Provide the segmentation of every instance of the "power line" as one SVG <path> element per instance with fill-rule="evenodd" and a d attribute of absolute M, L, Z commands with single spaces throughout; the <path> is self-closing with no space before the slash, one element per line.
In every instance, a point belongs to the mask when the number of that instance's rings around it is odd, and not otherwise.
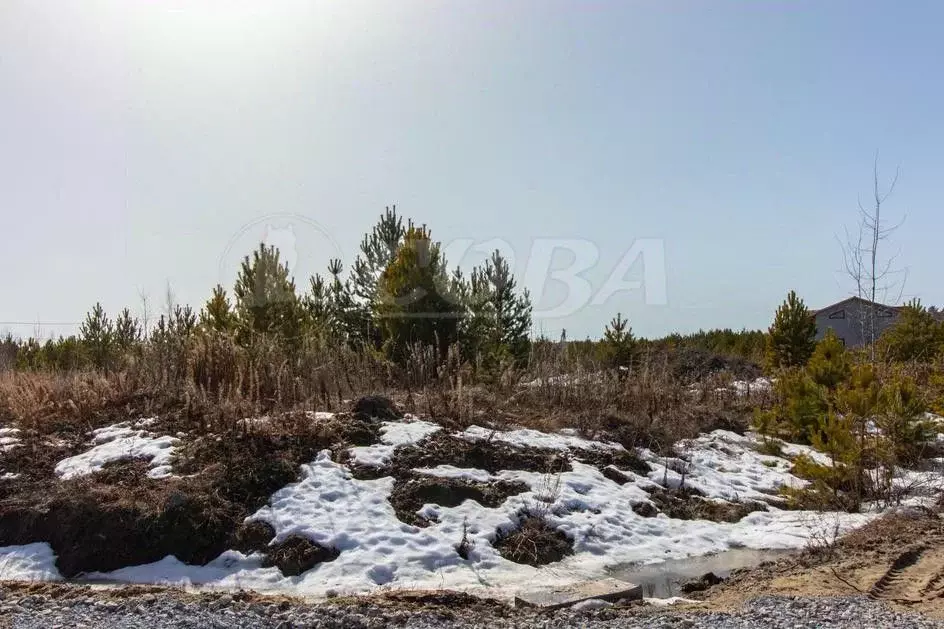
<path fill-rule="evenodd" d="M 80 325 L 84 322 L 79 321 L 77 322 L 45 321 L 29 320 L 31 321 L 0 321 L 0 325 L 51 325 L 49 326 L 58 325 Z"/>

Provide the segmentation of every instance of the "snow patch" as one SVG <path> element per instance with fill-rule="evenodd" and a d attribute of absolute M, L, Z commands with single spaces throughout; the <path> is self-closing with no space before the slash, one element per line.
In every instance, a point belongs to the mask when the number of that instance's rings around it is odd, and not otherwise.
<path fill-rule="evenodd" d="M 48 543 L 33 543 L 28 545 L 0 547 L 0 580 L 35 581 L 55 581 L 63 579 L 55 566 L 56 556 Z"/>
<path fill-rule="evenodd" d="M 600 449 L 607 450 L 619 450 L 623 449 L 620 444 L 588 440 L 574 436 L 571 430 L 555 434 L 529 429 L 521 429 L 504 432 L 492 430 L 478 426 L 471 426 L 458 436 L 472 441 L 487 440 L 497 441 L 523 448 L 529 447 L 564 451 L 573 449 L 586 450 Z"/>
<path fill-rule="evenodd" d="M 728 388 L 740 396 L 746 396 L 752 393 L 770 392 L 772 388 L 772 381 L 764 377 L 759 377 L 751 381 L 739 380 L 732 381 Z"/>
<path fill-rule="evenodd" d="M 54 471 L 61 479 L 69 479 L 87 475 L 100 470 L 108 463 L 122 460 L 141 459 L 150 461 L 151 469 L 147 475 L 153 478 L 164 478 L 170 476 L 172 471 L 171 463 L 175 447 L 179 442 L 178 438 L 170 436 L 157 436 L 137 427 L 153 425 L 153 420 L 143 420 L 134 424 L 124 422 L 92 431 L 92 448 L 86 452 L 58 461 Z"/>
<path fill-rule="evenodd" d="M 382 423 L 380 440 L 381 444 L 353 447 L 348 450 L 352 461 L 356 464 L 371 467 L 383 467 L 389 463 L 397 447 L 414 444 L 443 429 L 437 424 L 419 420 L 412 421 L 387 421 Z"/>
<path fill-rule="evenodd" d="M 644 604 L 660 607 L 674 606 L 680 604 L 694 604 L 700 602 L 695 600 L 677 596 L 665 598 L 644 598 Z"/>
<path fill-rule="evenodd" d="M 19 435 L 20 431 L 18 428 L 7 427 L 3 428 L 0 428 L 0 452 L 5 452 L 22 445 Z"/>
<path fill-rule="evenodd" d="M 654 482 L 676 489 L 681 485 L 684 470 L 685 484 L 701 491 L 706 497 L 727 500 L 768 500 L 785 487 L 800 488 L 808 485 L 807 481 L 797 478 L 790 473 L 791 463 L 783 458 L 761 454 L 756 449 L 758 442 L 756 436 L 749 434 L 744 436 L 725 430 L 716 430 L 693 439 L 679 442 L 675 448 L 681 457 L 661 457 L 647 450 L 642 451 L 642 458 L 657 468 L 647 475 Z"/>

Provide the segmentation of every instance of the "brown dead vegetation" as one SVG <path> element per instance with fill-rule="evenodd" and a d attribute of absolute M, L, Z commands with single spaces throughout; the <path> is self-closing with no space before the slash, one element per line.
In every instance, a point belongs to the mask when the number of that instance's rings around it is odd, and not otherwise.
<path fill-rule="evenodd" d="M 383 474 L 390 475 L 410 474 L 413 469 L 435 467 L 441 465 L 451 465 L 456 467 L 482 469 L 492 474 L 504 470 L 518 470 L 559 473 L 572 470 L 571 464 L 565 455 L 556 450 L 535 448 L 521 448 L 492 439 L 471 440 L 456 436 L 444 430 L 433 434 L 419 443 L 398 448 L 391 463 Z"/>
<path fill-rule="evenodd" d="M 511 530 L 497 532 L 493 545 L 504 558 L 517 563 L 538 567 L 557 562 L 573 553 L 573 540 L 561 531 L 550 526 L 542 515 L 523 511 L 519 516 L 519 523 Z"/>
<path fill-rule="evenodd" d="M 326 547 L 300 535 L 292 535 L 282 541 L 271 545 L 266 550 L 266 554 L 263 560 L 263 567 L 277 567 L 284 576 L 299 576 L 321 563 L 333 561 L 341 554 L 337 549 Z"/>

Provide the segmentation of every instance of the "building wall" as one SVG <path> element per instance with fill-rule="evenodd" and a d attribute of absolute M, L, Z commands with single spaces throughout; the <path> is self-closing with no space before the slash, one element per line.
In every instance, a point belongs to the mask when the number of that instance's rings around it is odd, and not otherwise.
<path fill-rule="evenodd" d="M 820 340 L 824 337 L 828 329 L 833 329 L 837 336 L 844 341 L 847 347 L 856 347 L 866 344 L 870 335 L 868 333 L 868 310 L 869 306 L 867 302 L 847 301 L 818 312 L 815 318 L 817 330 L 816 339 Z M 875 306 L 876 310 L 875 322 L 876 330 L 876 338 L 896 321 L 898 315 L 897 311 L 879 306 Z"/>

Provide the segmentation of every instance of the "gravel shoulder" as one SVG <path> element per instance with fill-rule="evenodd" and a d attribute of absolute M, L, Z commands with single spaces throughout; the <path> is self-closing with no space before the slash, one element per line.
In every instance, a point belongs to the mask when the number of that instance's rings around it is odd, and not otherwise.
<path fill-rule="evenodd" d="M 640 605 L 580 611 L 566 610 L 545 613 L 514 609 L 496 601 L 482 600 L 466 595 L 446 592 L 390 594 L 383 596 L 340 599 L 314 604 L 286 598 L 262 597 L 246 593 L 222 594 L 193 594 L 162 588 L 117 588 L 105 590 L 76 585 L 8 584 L 0 586 L 0 626 L 22 629 L 72 627 L 156 628 L 204 628 L 255 627 L 287 629 L 296 627 L 362 629 L 397 627 L 420 629 L 451 627 L 501 629 L 514 627 L 685 628 L 778 628 L 782 627 L 905 628 L 921 629 L 944 626 L 944 622 L 896 610 L 883 603 L 863 596 L 814 598 L 766 597 L 751 600 L 736 609 L 717 611 L 706 609 L 671 609 Z"/>

